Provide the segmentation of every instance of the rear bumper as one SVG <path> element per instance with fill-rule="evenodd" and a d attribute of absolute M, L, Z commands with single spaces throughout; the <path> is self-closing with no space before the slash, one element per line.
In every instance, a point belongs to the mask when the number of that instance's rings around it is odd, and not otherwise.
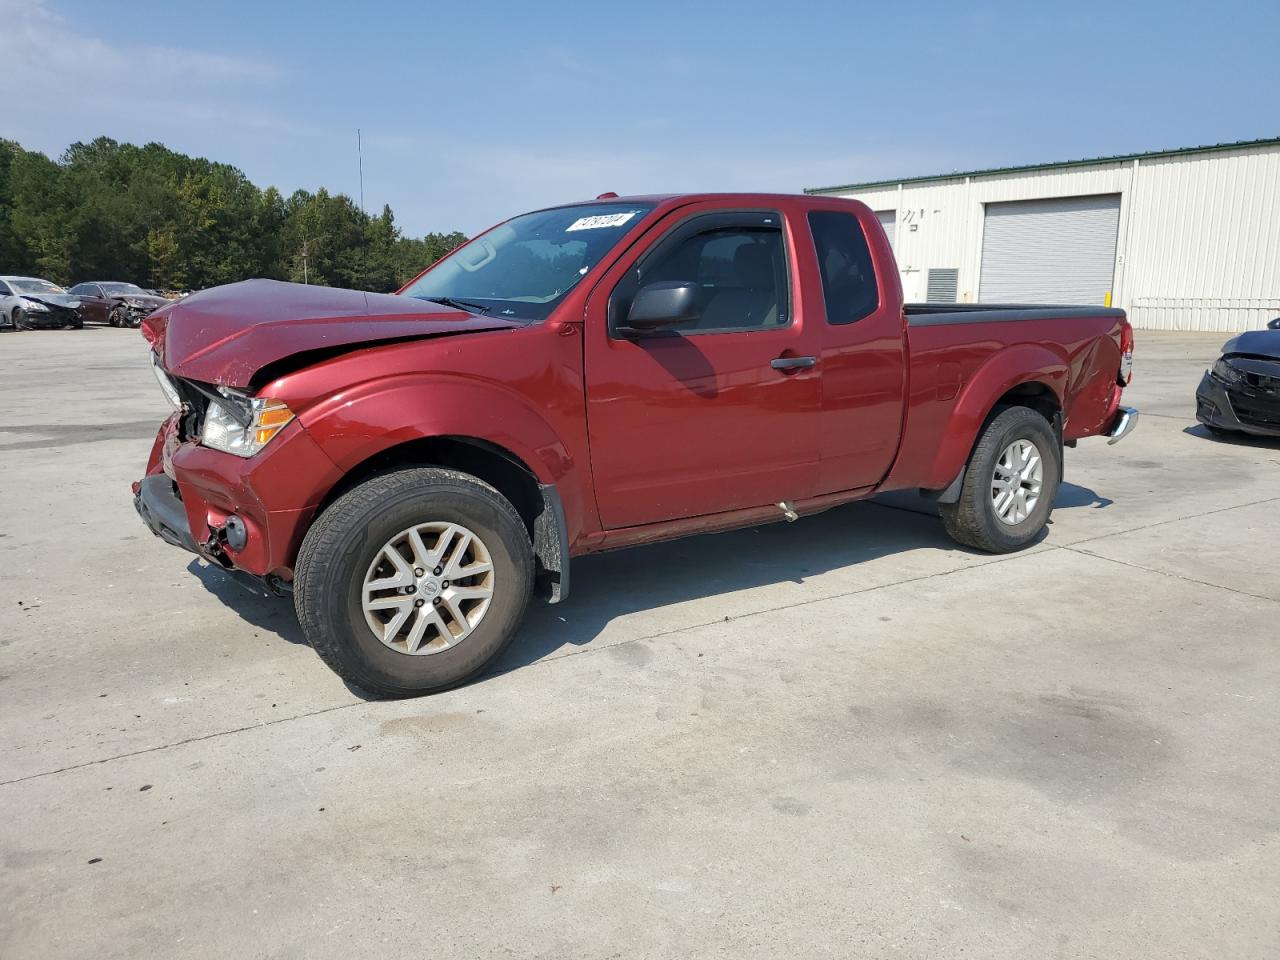
<path fill-rule="evenodd" d="M 1197 406 L 1196 415 L 1198 421 L 1215 429 L 1264 437 L 1280 437 L 1280 396 L 1274 399 L 1241 394 L 1233 400 L 1233 396 L 1236 392 L 1206 372 L 1203 376 L 1196 393 Z M 1237 403 L 1246 408 L 1252 416 L 1242 419 L 1237 409 Z"/>
<path fill-rule="evenodd" d="M 1117 410 L 1115 417 L 1106 433 L 1109 445 L 1117 443 L 1129 434 L 1136 428 L 1139 418 L 1139 411 L 1134 407 L 1120 406 Z"/>

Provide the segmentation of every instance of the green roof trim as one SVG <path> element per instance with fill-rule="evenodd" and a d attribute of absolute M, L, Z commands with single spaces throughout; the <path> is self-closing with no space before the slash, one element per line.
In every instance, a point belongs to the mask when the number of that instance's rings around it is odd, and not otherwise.
<path fill-rule="evenodd" d="M 844 193 L 884 187 L 927 182 L 940 182 L 971 177 L 982 177 L 1054 169 L 1090 166 L 1201 153 L 1209 153 L 1265 146 L 1280 146 L 1280 137 L 1277 137 L 1153 151 L 1112 156 L 982 169 L 941 174 L 897 178 L 827 187 L 804 188 L 804 194 L 821 194 Z"/>

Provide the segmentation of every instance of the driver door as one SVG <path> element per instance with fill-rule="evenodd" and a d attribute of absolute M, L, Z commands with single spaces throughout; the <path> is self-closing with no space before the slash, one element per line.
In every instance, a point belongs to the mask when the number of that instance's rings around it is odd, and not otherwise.
<path fill-rule="evenodd" d="M 86 283 L 77 286 L 70 291 L 82 301 L 81 315 L 84 320 L 105 323 L 107 319 L 107 302 L 104 298 L 102 290 L 96 284 Z"/>
<path fill-rule="evenodd" d="M 611 529 L 714 514 L 811 496 L 815 484 L 819 445 L 816 430 L 821 403 L 816 336 L 805 324 L 795 264 L 782 214 L 774 210 L 745 210 L 711 201 L 683 208 L 663 220 L 601 279 L 588 301 L 584 361 L 592 472 L 602 525 Z M 649 284 L 674 281 L 699 284 L 699 316 L 651 334 L 625 333 L 627 313 L 637 290 Z"/>

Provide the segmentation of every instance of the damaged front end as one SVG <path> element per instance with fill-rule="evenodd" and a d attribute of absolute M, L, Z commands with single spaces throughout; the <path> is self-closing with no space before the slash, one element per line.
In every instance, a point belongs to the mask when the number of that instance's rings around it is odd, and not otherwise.
<path fill-rule="evenodd" d="M 291 560 L 299 545 L 300 532 L 316 507 L 310 496 L 298 497 L 298 484 L 291 482 L 290 471 L 301 469 L 310 480 L 330 484 L 337 479 L 337 469 L 320 451 L 284 405 L 233 390 L 169 375 L 152 359 L 155 375 L 175 411 L 162 425 L 152 449 L 145 478 L 133 485 L 135 508 L 148 527 L 158 537 L 232 573 L 246 574 L 273 593 L 287 592 L 292 578 Z M 254 456 L 270 443 L 283 454 L 279 458 Z"/>
<path fill-rule="evenodd" d="M 23 297 L 21 305 L 25 320 L 25 326 L 57 329 L 66 328 L 77 328 L 83 326 L 83 319 L 80 310 L 80 301 L 74 299 L 37 297 L 28 295 Z"/>
<path fill-rule="evenodd" d="M 418 340 L 514 329 L 524 322 L 490 318 L 405 297 L 264 281 L 249 281 L 199 293 L 151 313 L 141 324 L 142 333 L 152 348 L 153 373 L 175 412 L 164 422 L 154 444 L 144 479 L 132 486 L 138 513 L 155 535 L 229 571 L 247 573 L 277 593 L 286 588 L 301 541 L 324 496 L 338 484 L 343 473 L 324 453 L 297 417 L 306 411 L 269 394 L 276 382 L 290 373 L 355 352 Z"/>
<path fill-rule="evenodd" d="M 116 308 L 125 326 L 136 328 L 140 327 L 144 319 L 160 307 L 168 304 L 164 303 L 149 303 L 127 300 L 122 300 L 117 302 Z"/>
<path fill-rule="evenodd" d="M 1280 437 L 1280 359 L 1264 356 L 1228 353 L 1223 356 L 1205 373 L 1197 390 L 1197 420 L 1214 430 L 1243 433 L 1266 437 Z"/>

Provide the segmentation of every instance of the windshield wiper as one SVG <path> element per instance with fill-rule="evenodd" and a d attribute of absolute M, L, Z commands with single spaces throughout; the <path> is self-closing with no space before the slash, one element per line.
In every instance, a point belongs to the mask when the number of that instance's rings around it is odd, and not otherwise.
<path fill-rule="evenodd" d="M 492 307 L 477 304 L 449 297 L 420 297 L 420 299 L 452 307 L 482 314 L 486 314 L 492 310 Z"/>

